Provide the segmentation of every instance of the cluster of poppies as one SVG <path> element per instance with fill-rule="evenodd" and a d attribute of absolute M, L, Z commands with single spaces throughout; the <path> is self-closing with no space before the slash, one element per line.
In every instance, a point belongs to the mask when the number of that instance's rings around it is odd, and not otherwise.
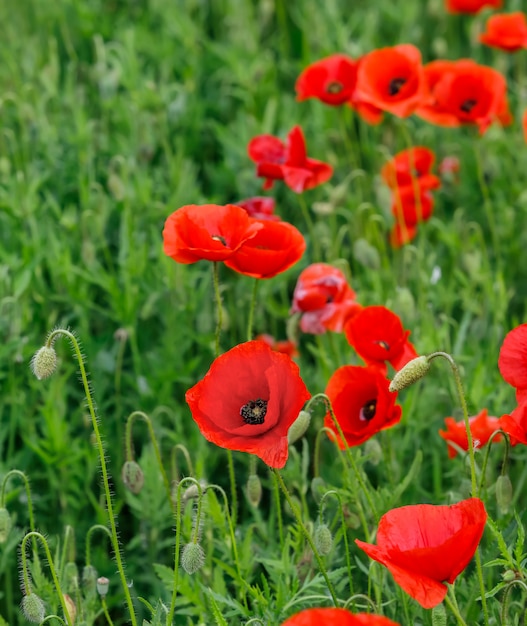
<path fill-rule="evenodd" d="M 381 177 L 391 191 L 391 212 L 395 219 L 395 223 L 391 230 L 390 241 L 394 247 L 398 247 L 411 241 L 416 236 L 418 224 L 429 219 L 433 213 L 434 199 L 430 191 L 439 187 L 441 183 L 439 178 L 431 172 L 435 159 L 434 151 L 422 146 L 418 146 L 400 152 L 384 165 L 381 171 Z"/>

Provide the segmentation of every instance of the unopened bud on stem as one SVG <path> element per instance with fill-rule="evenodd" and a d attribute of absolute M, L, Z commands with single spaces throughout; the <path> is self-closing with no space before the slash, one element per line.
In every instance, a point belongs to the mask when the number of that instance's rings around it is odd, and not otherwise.
<path fill-rule="evenodd" d="M 389 389 L 390 392 L 397 392 L 402 390 L 416 382 L 427 374 L 430 368 L 430 362 L 428 356 L 419 356 L 410 361 L 400 370 L 396 373 L 390 384 Z"/>
<path fill-rule="evenodd" d="M 57 356 L 54 348 L 51 346 L 44 345 L 33 356 L 30 363 L 30 368 L 37 379 L 41 380 L 47 378 L 53 374 L 57 366 Z"/>
<path fill-rule="evenodd" d="M 29 594 L 24 596 L 21 603 L 21 610 L 26 620 L 34 623 L 38 623 L 42 622 L 45 616 L 45 608 L 44 603 L 38 595 L 34 593 Z"/>

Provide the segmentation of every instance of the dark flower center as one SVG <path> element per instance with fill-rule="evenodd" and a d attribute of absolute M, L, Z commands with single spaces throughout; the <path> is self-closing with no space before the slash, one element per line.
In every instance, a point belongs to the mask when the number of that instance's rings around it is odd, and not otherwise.
<path fill-rule="evenodd" d="M 343 84 L 337 81 L 332 81 L 327 84 L 326 88 L 326 92 L 330 94 L 339 94 L 344 89 Z"/>
<path fill-rule="evenodd" d="M 366 402 L 361 409 L 359 418 L 363 420 L 369 421 L 375 417 L 376 409 L 377 399 L 373 399 Z"/>
<path fill-rule="evenodd" d="M 227 245 L 226 240 L 223 236 L 219 235 L 213 235 L 212 238 L 213 240 L 218 241 L 225 246 Z"/>
<path fill-rule="evenodd" d="M 395 78 L 390 81 L 389 85 L 388 90 L 390 96 L 394 96 L 397 95 L 403 86 L 407 81 L 403 78 Z"/>
<path fill-rule="evenodd" d="M 257 399 L 250 401 L 241 407 L 240 414 L 246 424 L 258 425 L 263 423 L 267 410 L 267 400 Z"/>
<path fill-rule="evenodd" d="M 461 104 L 460 109 L 465 113 L 470 113 L 471 111 L 477 103 L 477 100 L 473 99 L 467 99 Z"/>

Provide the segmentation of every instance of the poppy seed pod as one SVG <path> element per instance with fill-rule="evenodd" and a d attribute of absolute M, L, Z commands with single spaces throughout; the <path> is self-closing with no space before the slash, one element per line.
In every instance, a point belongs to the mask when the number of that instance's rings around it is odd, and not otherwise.
<path fill-rule="evenodd" d="M 45 616 L 45 608 L 44 603 L 38 595 L 34 593 L 29 594 L 24 596 L 21 603 L 21 610 L 26 620 L 34 623 L 38 623 L 42 622 Z"/>
<path fill-rule="evenodd" d="M 12 521 L 9 512 L 4 508 L 0 508 L 0 543 L 4 543 L 8 536 L 12 525 Z"/>
<path fill-rule="evenodd" d="M 99 577 L 96 582 L 97 591 L 100 596 L 104 598 L 107 594 L 109 589 L 109 584 L 110 582 L 108 578 L 104 577 Z"/>
<path fill-rule="evenodd" d="M 50 377 L 54 372 L 57 366 L 57 356 L 53 347 L 44 345 L 34 355 L 31 360 L 30 365 L 31 370 L 38 380 L 41 380 Z"/>
<path fill-rule="evenodd" d="M 183 549 L 181 556 L 181 567 L 189 574 L 193 574 L 199 570 L 203 565 L 205 561 L 205 554 L 203 549 L 199 543 L 189 542 Z"/>
<path fill-rule="evenodd" d="M 134 461 L 126 461 L 123 466 L 121 474 L 124 485 L 135 495 L 139 494 L 144 484 L 144 474 L 138 463 Z"/>
<path fill-rule="evenodd" d="M 419 356 L 410 361 L 400 370 L 396 373 L 390 384 L 389 389 L 392 392 L 397 391 L 397 392 L 410 386 L 426 375 L 430 368 L 430 362 L 427 356 Z"/>
<path fill-rule="evenodd" d="M 252 474 L 248 477 L 246 489 L 247 498 L 249 502 L 253 507 L 257 507 L 259 505 L 262 495 L 262 487 L 260 479 L 257 474 Z"/>

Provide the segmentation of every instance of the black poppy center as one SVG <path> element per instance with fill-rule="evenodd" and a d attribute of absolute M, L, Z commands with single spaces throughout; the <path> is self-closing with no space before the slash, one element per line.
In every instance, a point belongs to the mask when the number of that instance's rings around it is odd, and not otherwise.
<path fill-rule="evenodd" d="M 465 113 L 469 114 L 477 103 L 477 100 L 473 99 L 467 99 L 461 104 L 460 109 Z"/>
<path fill-rule="evenodd" d="M 251 400 L 241 407 L 240 414 L 246 424 L 258 425 L 263 423 L 267 410 L 267 400 L 257 399 L 255 400 Z"/>
<path fill-rule="evenodd" d="M 223 236 L 219 235 L 213 235 L 212 238 L 213 240 L 218 241 L 223 245 L 225 246 L 227 245 L 226 240 Z"/>
<path fill-rule="evenodd" d="M 342 83 L 341 83 L 337 81 L 332 81 L 327 84 L 326 88 L 326 92 L 330 94 L 338 94 L 342 92 L 344 88 Z"/>
<path fill-rule="evenodd" d="M 394 96 L 398 94 L 403 86 L 407 81 L 403 78 L 395 78 L 390 81 L 389 85 L 388 90 L 390 96 Z"/>
<path fill-rule="evenodd" d="M 368 421 L 374 418 L 376 411 L 377 399 L 373 399 L 366 402 L 361 409 L 360 414 L 361 419 Z"/>

